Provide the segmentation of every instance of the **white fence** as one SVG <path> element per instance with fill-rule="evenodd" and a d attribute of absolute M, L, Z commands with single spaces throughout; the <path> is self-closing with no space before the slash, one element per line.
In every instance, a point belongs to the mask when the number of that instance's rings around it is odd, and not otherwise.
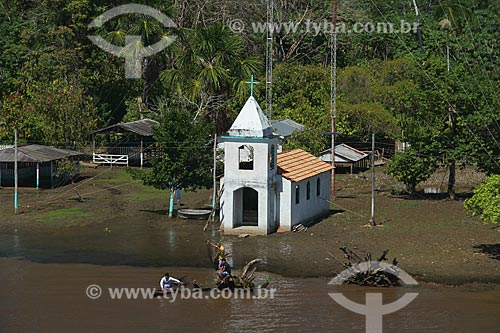
<path fill-rule="evenodd" d="M 122 155 L 102 154 L 94 153 L 93 156 L 93 163 L 100 164 L 120 165 L 124 165 L 128 166 L 129 162 L 129 160 L 128 155 Z"/>

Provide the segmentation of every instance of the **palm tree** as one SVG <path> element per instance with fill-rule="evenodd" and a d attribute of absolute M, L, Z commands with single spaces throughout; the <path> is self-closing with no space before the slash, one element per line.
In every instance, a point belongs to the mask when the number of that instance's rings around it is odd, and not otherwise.
<path fill-rule="evenodd" d="M 471 8 L 473 8 L 477 0 L 438 0 L 436 4 L 434 4 L 434 13 L 436 17 L 441 20 L 446 20 L 449 22 L 443 22 L 445 25 L 449 23 L 449 29 L 453 29 L 460 33 L 461 33 L 464 27 L 464 21 L 471 18 L 473 14 Z"/>
<path fill-rule="evenodd" d="M 259 70 L 261 63 L 256 57 L 247 57 L 245 53 L 245 46 L 240 37 L 232 32 L 223 23 L 217 23 L 206 27 L 195 29 L 182 29 L 178 35 L 178 40 L 171 49 L 173 61 L 172 66 L 161 73 L 161 78 L 166 88 L 172 92 L 185 103 L 196 106 L 196 117 L 201 115 L 211 118 L 216 124 L 218 134 L 228 129 L 229 116 L 226 110 L 228 101 L 243 97 L 247 89 L 244 82 L 254 73 Z"/>
<path fill-rule="evenodd" d="M 438 18 L 440 18 L 439 25 L 440 30 L 446 31 L 446 46 L 447 68 L 448 74 L 451 70 L 450 61 L 450 33 L 454 31 L 457 33 L 461 33 L 464 26 L 463 21 L 465 21 L 472 16 L 471 8 L 475 1 L 473 0 L 463 0 L 459 1 L 455 0 L 438 0 L 438 4 L 435 13 Z M 455 200 L 456 168 L 456 159 L 452 157 L 448 159 L 448 168 L 449 172 L 448 183 L 448 195 L 450 199 Z M 456 127 L 457 123 L 456 116 L 456 106 L 449 103 L 448 110 L 448 121 L 450 129 L 450 134 L 453 139 L 456 134 Z"/>
<path fill-rule="evenodd" d="M 131 52 L 129 53 L 137 52 L 153 44 L 160 39 L 164 39 L 171 38 L 168 34 L 165 28 L 159 21 L 152 17 L 145 15 L 139 15 L 137 16 L 122 16 L 110 22 L 112 30 L 107 33 L 105 38 L 114 45 L 124 45 L 124 53 Z M 141 76 L 143 81 L 142 94 L 142 101 L 148 110 L 152 105 L 150 98 L 152 88 L 154 84 L 159 78 L 159 74 L 164 66 L 160 55 L 164 52 L 148 57 L 142 58 L 142 71 Z M 132 43 L 126 46 L 126 36 L 141 36 L 140 43 Z M 168 16 L 172 16 L 173 11 L 172 6 L 168 8 L 162 8 L 162 13 Z"/>

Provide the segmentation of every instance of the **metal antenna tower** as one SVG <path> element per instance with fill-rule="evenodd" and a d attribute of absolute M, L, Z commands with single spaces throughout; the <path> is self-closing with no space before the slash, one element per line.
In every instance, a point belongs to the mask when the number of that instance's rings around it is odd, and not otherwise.
<path fill-rule="evenodd" d="M 337 0 L 332 0 L 332 16 L 333 30 L 331 36 L 331 50 L 330 58 L 331 74 L 330 110 L 331 118 L 331 129 L 332 133 L 331 138 L 331 163 L 333 168 L 331 174 L 331 198 L 332 202 L 336 195 L 336 183 L 335 160 L 335 142 L 336 124 L 337 102 Z"/>
<path fill-rule="evenodd" d="M 266 111 L 269 120 L 273 119 L 272 118 L 272 92 L 273 70 L 273 47 L 274 13 L 274 0 L 267 0 L 267 25 L 266 48 Z"/>

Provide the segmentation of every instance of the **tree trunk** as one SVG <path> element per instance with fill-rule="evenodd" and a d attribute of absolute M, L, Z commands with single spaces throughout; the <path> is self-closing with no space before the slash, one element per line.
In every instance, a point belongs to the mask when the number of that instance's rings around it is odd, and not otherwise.
<path fill-rule="evenodd" d="M 448 166 L 449 170 L 448 189 L 448 193 L 449 199 L 454 200 L 455 200 L 455 170 L 456 168 L 455 163 L 456 161 L 455 160 L 451 160 Z"/>
<path fill-rule="evenodd" d="M 157 60 L 153 57 L 149 58 L 143 58 L 143 87 L 142 100 L 147 110 L 143 110 L 143 112 L 147 112 L 147 111 L 151 110 L 152 104 L 150 99 L 151 91 L 155 82 L 159 79 L 159 74 L 163 68 L 159 64 Z"/>

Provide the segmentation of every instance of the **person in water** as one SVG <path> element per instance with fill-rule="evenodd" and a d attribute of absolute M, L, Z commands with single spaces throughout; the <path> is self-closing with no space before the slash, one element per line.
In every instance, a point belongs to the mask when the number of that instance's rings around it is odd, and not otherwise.
<path fill-rule="evenodd" d="M 220 261 L 219 269 L 217 270 L 217 274 L 222 281 L 224 281 L 227 277 L 231 275 L 231 267 L 224 257 Z"/>
<path fill-rule="evenodd" d="M 165 274 L 160 281 L 160 286 L 162 290 L 167 292 L 171 292 L 173 291 L 172 287 L 172 283 L 182 284 L 183 283 L 179 280 L 170 276 L 169 273 L 165 273 Z"/>

